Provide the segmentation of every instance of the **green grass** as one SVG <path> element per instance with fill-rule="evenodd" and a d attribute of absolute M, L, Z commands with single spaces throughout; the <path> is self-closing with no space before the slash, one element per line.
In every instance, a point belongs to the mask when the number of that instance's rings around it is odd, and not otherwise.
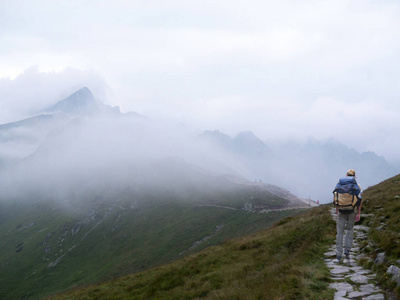
<path fill-rule="evenodd" d="M 203 299 L 333 299 L 333 291 L 328 289 L 330 274 L 323 260 L 323 254 L 330 245 L 335 233 L 335 225 L 329 214 L 327 206 L 312 209 L 300 215 L 288 218 L 278 223 L 268 230 L 259 232 L 245 237 L 230 240 L 221 245 L 207 248 L 201 252 L 172 263 L 101 284 L 76 289 L 66 294 L 55 296 L 49 299 Z"/>
<path fill-rule="evenodd" d="M 12 201 L 0 201 L 0 299 L 37 299 L 58 291 L 64 291 L 72 287 L 92 284 L 138 272 L 180 259 L 209 247 L 221 244 L 233 238 L 247 235 L 267 228 L 283 218 L 298 213 L 298 211 L 281 211 L 265 214 L 250 213 L 242 209 L 245 203 L 252 202 L 258 205 L 283 206 L 287 201 L 253 187 L 246 187 L 213 192 L 208 194 L 197 190 L 190 194 L 193 199 L 186 199 L 187 194 L 179 195 L 172 193 L 154 193 L 140 194 L 130 191 L 106 192 L 84 197 L 75 197 L 71 195 L 68 203 L 55 202 L 50 199 L 31 199 L 24 203 Z M 80 230 L 72 235 L 73 228 L 80 224 Z M 236 209 L 229 209 L 213 205 L 225 205 Z M 54 267 L 48 265 L 57 262 Z"/>
<path fill-rule="evenodd" d="M 385 289 L 396 290 L 397 297 L 400 297 L 400 287 L 396 287 L 389 277 L 386 273 L 388 267 L 392 264 L 399 266 L 397 261 L 399 260 L 400 254 L 400 175 L 398 175 L 369 188 L 363 192 L 363 196 L 364 200 L 362 213 L 369 214 L 374 214 L 374 218 L 365 218 L 362 220 L 363 224 L 370 226 L 369 236 L 369 240 L 372 246 L 366 246 L 364 252 L 368 254 L 374 260 L 378 253 L 385 252 L 387 260 L 384 264 L 377 266 L 371 263 L 367 260 L 364 260 L 366 266 L 374 269 L 377 273 L 377 277 L 379 281 Z"/>

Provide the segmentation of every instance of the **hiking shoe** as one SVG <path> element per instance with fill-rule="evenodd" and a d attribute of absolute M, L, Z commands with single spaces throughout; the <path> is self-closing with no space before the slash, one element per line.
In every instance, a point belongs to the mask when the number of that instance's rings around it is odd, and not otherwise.
<path fill-rule="evenodd" d="M 348 257 L 350 253 L 349 249 L 345 249 L 344 252 L 344 253 L 346 256 L 347 257 Z"/>
<path fill-rule="evenodd" d="M 337 255 L 336 259 L 337 257 L 337 262 L 340 263 L 342 258 L 341 255 Z"/>

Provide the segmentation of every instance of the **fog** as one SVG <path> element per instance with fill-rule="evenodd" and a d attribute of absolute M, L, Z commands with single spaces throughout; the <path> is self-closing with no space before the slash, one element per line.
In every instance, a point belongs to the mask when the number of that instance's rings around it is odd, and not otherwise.
<path fill-rule="evenodd" d="M 303 197 L 309 194 L 305 189 L 313 184 L 304 181 L 302 169 L 321 170 L 336 178 L 354 165 L 360 167 L 359 179 L 369 186 L 395 171 L 382 171 L 398 164 L 400 143 L 399 64 L 400 3 L 396 1 L 345 0 L 333 1 L 217 1 L 119 1 L 30 1 L 24 2 L 3 0 L 0 11 L 0 41 L 2 46 L 0 58 L 0 125 L 38 115 L 46 108 L 84 86 L 88 86 L 99 102 L 118 107 L 125 113 L 133 111 L 152 120 L 154 125 L 135 133 L 136 126 L 103 119 L 80 125 L 78 132 L 93 135 L 92 142 L 77 138 L 77 146 L 69 146 L 68 139 L 78 134 L 62 121 L 60 125 L 65 132 L 65 141 L 60 136 L 58 143 L 66 152 L 59 151 L 59 164 L 64 168 L 75 163 L 89 169 L 96 168 L 97 161 L 119 164 L 117 157 L 132 159 L 141 155 L 154 160 L 169 157 L 182 157 L 187 163 L 213 170 L 210 166 L 222 166 L 251 180 L 257 178 L 280 184 Z M 233 138 L 242 131 L 251 131 L 271 149 L 269 160 L 264 157 L 265 170 L 254 168 L 257 158 L 249 159 L 220 147 L 216 150 L 203 149 L 195 138 L 205 130 L 218 130 Z M 34 152 L 45 137 L 45 143 L 33 157 L 27 157 L 23 164 L 38 164 L 51 175 L 51 167 L 39 163 L 40 152 L 51 148 L 52 143 L 44 128 L 35 128 L 34 133 L 12 132 L 31 140 L 17 139 L 0 148 L 1 164 L 12 164 Z M 321 152 L 332 146 L 331 140 L 344 144 L 349 149 L 339 150 L 346 155 L 328 160 Z M 314 162 L 310 156 L 302 163 L 296 162 L 291 155 L 307 155 L 310 140 L 319 141 Z M 80 156 L 78 149 L 92 149 L 77 161 L 65 156 L 69 153 Z M 293 153 L 285 153 L 283 141 L 296 142 Z M 338 167 L 335 171 L 325 171 L 328 165 L 331 169 L 334 161 Z M 292 162 L 284 166 L 272 157 Z M 129 156 L 129 148 L 137 150 L 140 154 Z M 379 163 L 379 176 L 370 175 L 377 167 Z M 384 159 L 373 157 L 364 153 L 373 152 Z M 119 125 L 133 129 L 129 131 L 119 129 Z M 121 145 L 121 149 L 112 149 L 111 145 Z M 319 194 L 328 189 L 328 182 Z M 57 177 L 48 175 L 50 181 Z"/>
<path fill-rule="evenodd" d="M 62 200 L 78 189 L 83 193 L 96 190 L 100 193 L 107 189 L 125 188 L 140 189 L 158 189 L 160 193 L 173 190 L 178 192 L 195 186 L 206 191 L 208 187 L 201 180 L 201 175 L 195 178 L 200 182 L 192 182 L 183 176 L 191 172 L 212 177 L 217 174 L 238 174 L 239 165 L 231 155 L 206 142 L 201 141 L 195 133 L 184 128 L 135 116 L 98 114 L 94 116 L 71 118 L 62 122 L 52 123 L 46 128 L 42 128 L 42 132 L 49 131 L 42 139 L 37 140 L 36 146 L 22 143 L 6 142 L 1 143 L 10 147 L 12 155 L 17 156 L 24 151 L 25 156 L 16 157 L 14 162 L 4 167 L 0 173 L 2 188 L 1 194 L 3 198 L 28 199 L 33 195 Z"/>

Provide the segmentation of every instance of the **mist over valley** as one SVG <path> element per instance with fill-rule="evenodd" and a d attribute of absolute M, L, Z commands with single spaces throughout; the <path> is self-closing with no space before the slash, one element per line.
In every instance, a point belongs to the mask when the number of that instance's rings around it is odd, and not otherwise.
<path fill-rule="evenodd" d="M 206 130 L 202 133 L 198 133 L 186 127 L 158 121 L 133 112 L 121 113 L 119 108 L 105 105 L 96 99 L 88 88 L 82 88 L 70 96 L 44 109 L 42 113 L 22 120 L 0 125 L 0 135 L 1 147 L 0 153 L 2 189 L 1 195 L 19 198 L 35 193 L 65 197 L 75 185 L 96 189 L 96 185 L 103 186 L 151 186 L 162 189 L 183 190 L 191 185 L 202 185 L 202 183 L 188 180 L 184 174 L 182 165 L 211 176 L 220 175 L 239 177 L 243 181 L 273 184 L 286 189 L 298 197 L 326 203 L 330 201 L 331 189 L 338 177 L 342 177 L 348 168 L 356 169 L 359 182 L 363 188 L 367 187 L 396 174 L 398 168 L 372 152 L 360 153 L 334 140 L 320 142 L 311 138 L 305 141 L 285 140 L 262 140 L 249 131 L 243 131 L 232 137 L 217 130 Z"/>
<path fill-rule="evenodd" d="M 397 170 L 383 158 L 371 152 L 361 154 L 336 141 L 324 143 L 311 139 L 304 142 L 288 141 L 263 141 L 250 131 L 243 131 L 232 137 L 217 130 L 195 131 L 185 126 L 162 122 L 133 112 L 123 113 L 118 108 L 106 105 L 97 100 L 88 88 L 83 88 L 35 115 L 0 126 L 0 236 L 2 241 L 0 285 L 5 287 L 0 292 L 0 296 L 35 299 L 79 285 L 84 285 L 137 272 L 179 259 L 225 241 L 267 228 L 281 219 L 316 205 L 316 201 L 329 202 L 332 185 L 350 166 L 358 171 L 360 184 L 365 187 L 389 176 Z"/>

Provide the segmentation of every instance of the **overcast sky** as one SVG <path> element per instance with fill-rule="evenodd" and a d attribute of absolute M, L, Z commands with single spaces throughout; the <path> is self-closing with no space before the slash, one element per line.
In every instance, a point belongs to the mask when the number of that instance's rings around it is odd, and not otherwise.
<path fill-rule="evenodd" d="M 200 131 L 217 129 L 233 136 L 243 130 L 250 130 L 263 140 L 279 137 L 313 137 L 321 140 L 334 138 L 359 151 L 373 151 L 389 160 L 398 160 L 400 142 L 400 2 L 396 0 L 268 1 L 235 0 L 201 1 L 182 0 L 170 1 L 146 0 L 141 1 L 27 0 L 0 0 L 0 123 L 10 122 L 39 110 L 44 106 L 52 104 L 83 86 L 90 88 L 97 99 L 111 105 L 119 105 L 122 111 L 133 111 L 163 120 L 172 120 Z"/>

